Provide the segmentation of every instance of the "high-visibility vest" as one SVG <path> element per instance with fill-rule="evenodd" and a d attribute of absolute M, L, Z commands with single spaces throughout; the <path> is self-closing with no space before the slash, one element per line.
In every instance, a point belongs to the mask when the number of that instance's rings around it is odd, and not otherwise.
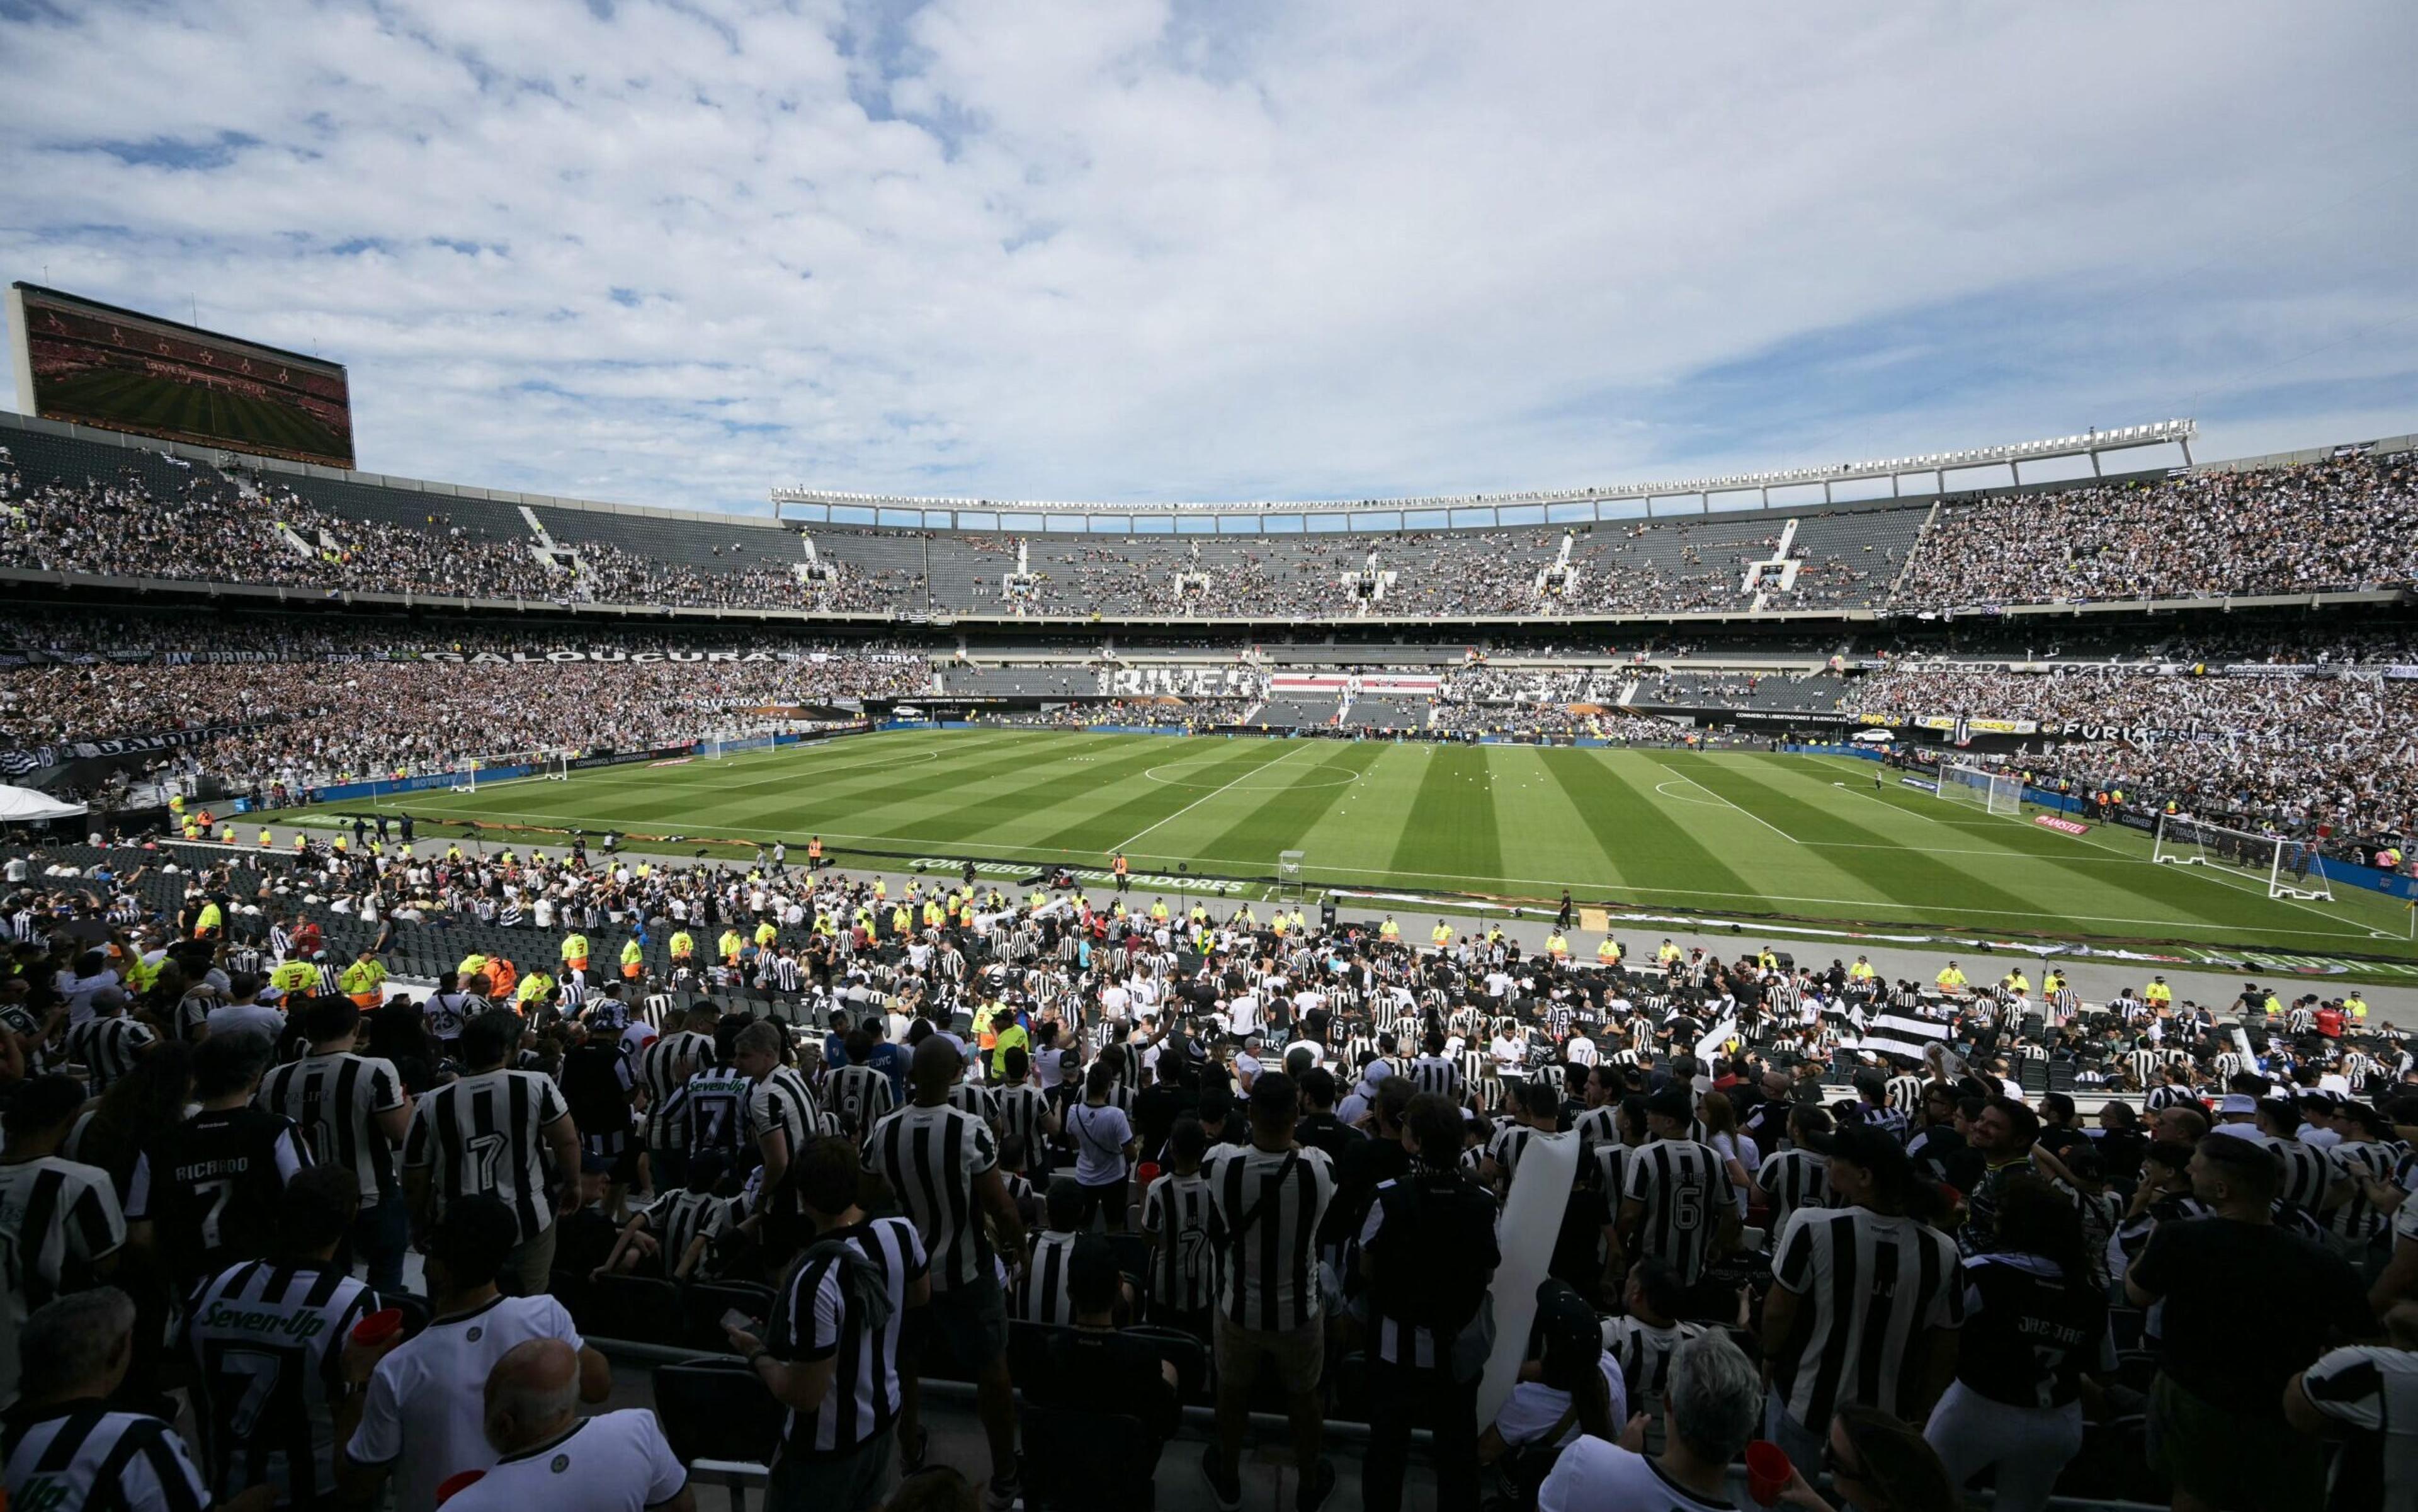
<path fill-rule="evenodd" d="M 270 973 L 270 985 L 283 996 L 309 990 L 317 981 L 316 969 L 307 961 L 294 959 L 283 963 Z"/>
<path fill-rule="evenodd" d="M 458 980 L 466 985 L 469 977 L 484 970 L 489 961 L 487 956 L 474 953 L 463 958 L 457 968 Z"/>
<path fill-rule="evenodd" d="M 345 969 L 339 978 L 340 990 L 362 1007 L 375 1007 L 381 1000 L 380 986 L 388 972 L 383 965 L 375 961 L 357 961 Z"/>
<path fill-rule="evenodd" d="M 1936 985 L 1943 987 L 1954 987 L 1966 985 L 1967 981 L 1966 975 L 1958 969 L 1951 967 L 1943 969 L 1936 978 Z"/>
<path fill-rule="evenodd" d="M 620 959 L 625 970 L 639 966 L 643 960 L 643 949 L 635 938 L 625 941 L 620 953 Z"/>
<path fill-rule="evenodd" d="M 1599 942 L 1597 954 L 1599 963 L 1608 965 L 1616 963 L 1620 957 L 1620 951 L 1616 941 L 1608 937 Z"/>
<path fill-rule="evenodd" d="M 271 832 L 268 828 L 264 827 L 258 832 L 258 846 L 263 848 L 270 848 L 273 845 L 273 838 Z"/>
<path fill-rule="evenodd" d="M 1399 925 L 1392 919 L 1388 918 L 1382 923 L 1380 929 L 1381 937 L 1387 939 L 1398 939 L 1400 935 Z"/>
<path fill-rule="evenodd" d="M 223 915 L 220 906 L 214 902 L 206 902 L 197 914 L 193 937 L 199 939 L 221 929 L 223 924 Z"/>
<path fill-rule="evenodd" d="M 1431 941 L 1439 946 L 1449 943 L 1453 937 L 1453 931 L 1447 924 L 1440 924 L 1431 931 Z"/>
<path fill-rule="evenodd" d="M 1557 958 L 1566 958 L 1569 954 L 1569 945 L 1566 938 L 1556 933 L 1550 936 L 1546 943 L 1547 952 Z"/>
<path fill-rule="evenodd" d="M 2144 996 L 2146 1000 L 2154 1005 L 2163 1006 L 2171 1003 L 2172 994 L 2171 987 L 2161 982 L 2153 982 L 2145 989 Z"/>
<path fill-rule="evenodd" d="M 693 936 L 685 930 L 677 930 L 670 936 L 668 947 L 671 955 L 675 960 L 693 956 L 695 942 Z"/>
<path fill-rule="evenodd" d="M 563 960 L 574 963 L 574 969 L 582 969 L 589 955 L 589 942 L 584 934 L 574 932 L 566 936 L 561 943 L 560 955 Z"/>
<path fill-rule="evenodd" d="M 744 941 L 736 931 L 727 929 L 719 939 L 717 947 L 719 955 L 727 962 L 736 960 L 743 949 Z"/>

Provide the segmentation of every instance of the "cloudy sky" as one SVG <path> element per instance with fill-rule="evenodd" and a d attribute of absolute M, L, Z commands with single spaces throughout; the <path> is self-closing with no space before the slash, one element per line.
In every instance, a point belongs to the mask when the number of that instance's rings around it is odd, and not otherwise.
<path fill-rule="evenodd" d="M 364 469 L 617 500 L 758 510 L 773 483 L 1005 498 L 1315 498 L 1635 481 L 1978 445 L 2193 414 L 2208 458 L 2418 430 L 2418 8 L 2407 0 L 2135 4 L 1488 5 L 1405 0 L 0 0 L 0 271 L 347 362 Z"/>

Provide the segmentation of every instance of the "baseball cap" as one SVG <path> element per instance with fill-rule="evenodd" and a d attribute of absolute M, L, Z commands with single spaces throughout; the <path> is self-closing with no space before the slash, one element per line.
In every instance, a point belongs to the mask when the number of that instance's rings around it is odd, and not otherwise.
<path fill-rule="evenodd" d="M 2229 1093 L 2223 1098 L 2219 1106 L 2219 1116 L 2255 1117 L 2257 1111 L 2257 1100 L 2247 1093 Z"/>
<path fill-rule="evenodd" d="M 1646 1098 L 1645 1113 L 1684 1121 L 1691 1118 L 1694 1112 L 1693 1100 L 1687 1089 L 1676 1087 L 1667 1087 Z"/>

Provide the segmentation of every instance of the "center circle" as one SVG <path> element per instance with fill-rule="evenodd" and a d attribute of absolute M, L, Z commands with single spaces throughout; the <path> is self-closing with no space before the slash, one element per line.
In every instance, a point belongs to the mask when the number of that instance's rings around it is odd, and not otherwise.
<path fill-rule="evenodd" d="M 1249 780 L 1259 774 L 1258 771 L 1247 773 L 1241 779 L 1229 782 L 1201 782 L 1158 775 L 1163 770 L 1184 770 L 1171 763 L 1144 770 L 1142 776 L 1159 784 L 1212 790 L 1256 791 L 1277 791 L 1291 788 L 1334 788 L 1351 785 L 1360 780 L 1360 773 L 1347 768 L 1322 766 L 1297 769 L 1303 772 L 1339 774 L 1341 780 L 1324 782 L 1283 781 L 1274 784 L 1259 784 Z"/>

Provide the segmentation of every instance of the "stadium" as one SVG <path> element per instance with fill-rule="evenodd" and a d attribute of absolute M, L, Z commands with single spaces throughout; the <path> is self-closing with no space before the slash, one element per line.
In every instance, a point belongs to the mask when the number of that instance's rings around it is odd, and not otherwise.
<path fill-rule="evenodd" d="M 2418 1508 L 2418 427 L 2407 367 L 2401 122 L 2356 85 L 2401 50 L 2325 23 L 2196 18 L 2177 68 L 2119 77 L 2006 34 L 1584 22 L 1550 38 L 1400 14 L 1331 23 L 1120 5 L 975 16 L 937 0 L 807 15 L 640 4 L 171 26 L 0 9 L 28 215 L 0 232 L 15 409 L 0 437 L 0 1507 L 825 1512 L 1735 1512 Z M 2110 183 L 2181 160 L 2207 182 L 2150 214 Z"/>

